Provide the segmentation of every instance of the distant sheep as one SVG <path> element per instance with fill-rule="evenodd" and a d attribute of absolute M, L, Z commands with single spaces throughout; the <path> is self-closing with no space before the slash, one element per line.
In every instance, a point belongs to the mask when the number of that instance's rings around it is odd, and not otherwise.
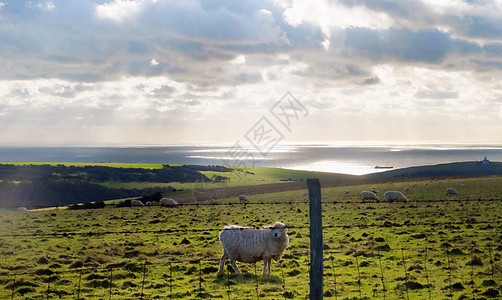
<path fill-rule="evenodd" d="M 388 191 L 384 193 L 385 201 L 386 202 L 406 202 L 409 200 L 399 191 Z"/>
<path fill-rule="evenodd" d="M 271 259 L 278 261 L 284 251 L 289 245 L 289 238 L 287 234 L 287 229 L 286 225 L 280 222 L 276 222 L 273 226 L 266 226 L 261 229 L 233 225 L 227 226 L 220 232 L 219 236 L 223 249 L 223 254 L 221 258 L 218 274 L 222 274 L 224 270 L 224 263 L 228 258 L 236 274 L 242 274 L 236 265 L 236 261 L 247 263 L 255 263 L 261 260 L 265 261 L 264 262 L 263 276 L 271 273 Z"/>
<path fill-rule="evenodd" d="M 404 189 L 405 193 L 406 192 L 410 191 L 410 187 L 408 186 L 407 185 Z"/>
<path fill-rule="evenodd" d="M 308 192 L 304 192 L 302 195 L 303 197 L 304 195 L 304 197 L 309 195 Z"/>
<path fill-rule="evenodd" d="M 376 194 L 372 192 L 368 191 L 362 191 L 361 193 L 361 197 L 363 201 L 370 200 L 376 200 L 376 202 L 379 202 L 380 200 Z"/>
<path fill-rule="evenodd" d="M 350 190 L 345 190 L 342 192 L 346 195 L 348 195 L 350 192 Z"/>
<path fill-rule="evenodd" d="M 143 207 L 144 205 L 142 201 L 138 200 L 131 200 L 131 207 L 136 206 L 138 206 Z"/>
<path fill-rule="evenodd" d="M 453 195 L 457 195 L 457 196 L 459 195 L 457 191 L 453 188 L 448 188 L 446 191 L 446 195 L 448 196 Z"/>
<path fill-rule="evenodd" d="M 177 208 L 178 206 L 178 202 L 176 200 L 169 198 L 163 198 L 159 200 L 160 206 L 167 207 L 173 207 Z"/>
<path fill-rule="evenodd" d="M 379 190 L 375 188 L 372 188 L 371 191 L 372 192 L 376 194 L 380 193 L 379 192 Z"/>
<path fill-rule="evenodd" d="M 241 203 L 249 203 L 250 201 L 250 200 L 247 196 L 243 195 L 239 195 L 239 197 L 238 197 Z"/>
<path fill-rule="evenodd" d="M 460 185 L 462 187 L 466 186 L 465 185 L 465 183 L 463 180 Z"/>

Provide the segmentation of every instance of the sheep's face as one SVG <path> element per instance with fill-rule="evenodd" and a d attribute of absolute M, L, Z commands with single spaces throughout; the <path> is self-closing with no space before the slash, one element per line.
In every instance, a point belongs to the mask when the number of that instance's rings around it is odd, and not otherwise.
<path fill-rule="evenodd" d="M 273 234 L 274 238 L 279 239 L 280 239 L 287 234 L 287 228 L 277 228 L 273 229 Z"/>

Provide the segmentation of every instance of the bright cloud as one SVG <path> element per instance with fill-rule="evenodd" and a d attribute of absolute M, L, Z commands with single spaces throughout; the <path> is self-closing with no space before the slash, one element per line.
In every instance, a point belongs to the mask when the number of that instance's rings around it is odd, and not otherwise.
<path fill-rule="evenodd" d="M 99 5 L 96 6 L 96 13 L 99 18 L 107 18 L 117 22 L 122 22 L 135 15 L 139 10 L 143 1 L 139 0 L 116 0 L 112 2 Z"/>
<path fill-rule="evenodd" d="M 148 143 L 237 141 L 288 91 L 298 96 L 310 110 L 309 116 L 289 136 L 289 140 L 359 140 L 490 141 L 501 142 L 502 118 L 502 86 L 499 79 L 502 75 L 502 5 L 500 1 L 364 0 L 315 1 L 277 0 L 211 1 L 187 0 L 33 1 L 1 0 L 0 7 L 0 124 L 3 129 L 0 138 L 4 143 Z"/>

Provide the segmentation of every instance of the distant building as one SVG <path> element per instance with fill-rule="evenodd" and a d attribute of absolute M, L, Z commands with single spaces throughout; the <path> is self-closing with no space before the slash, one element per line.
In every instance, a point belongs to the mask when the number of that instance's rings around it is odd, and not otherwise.
<path fill-rule="evenodd" d="M 485 165 L 486 165 L 490 164 L 490 162 L 487 158 L 486 156 L 485 156 L 483 161 L 480 162 Z"/>

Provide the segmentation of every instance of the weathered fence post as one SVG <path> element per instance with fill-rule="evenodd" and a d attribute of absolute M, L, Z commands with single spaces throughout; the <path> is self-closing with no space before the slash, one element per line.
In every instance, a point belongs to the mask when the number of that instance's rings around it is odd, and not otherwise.
<path fill-rule="evenodd" d="M 112 297 L 112 293 L 113 277 L 113 268 L 114 267 L 110 266 L 109 277 L 109 299 L 113 298 Z"/>
<path fill-rule="evenodd" d="M 321 189 L 319 179 L 315 178 L 307 179 L 307 184 L 309 193 L 310 209 L 310 265 L 310 299 L 314 299 L 316 300 L 323 299 L 323 247 L 322 224 L 322 212 Z"/>
<path fill-rule="evenodd" d="M 146 276 L 146 261 L 144 264 L 143 273 L 143 277 L 141 289 L 141 298 L 139 299 L 143 299 L 144 295 L 144 288 Z"/>
<path fill-rule="evenodd" d="M 335 269 L 334 262 L 334 258 L 332 254 L 330 258 L 331 259 L 332 267 L 334 282 L 335 298 L 335 300 L 339 299 L 338 298 L 337 285 L 337 279 Z"/>
<path fill-rule="evenodd" d="M 83 269 L 80 269 L 79 280 L 78 285 L 77 296 L 77 300 L 80 300 L 80 296 L 81 284 Z"/>
<path fill-rule="evenodd" d="M 386 289 L 385 285 L 384 274 L 382 264 L 380 251 L 379 249 L 377 250 L 378 256 L 380 269 L 381 275 L 382 289 L 384 297 L 384 300 L 386 299 Z"/>
<path fill-rule="evenodd" d="M 256 287 L 257 299 L 259 300 L 259 285 L 257 273 L 256 263 L 254 263 L 254 271 L 255 275 Z"/>
<path fill-rule="evenodd" d="M 11 300 L 15 299 L 14 298 L 15 291 L 16 281 L 16 276 L 14 276 L 12 287 L 11 298 Z"/>
<path fill-rule="evenodd" d="M 402 247 L 401 249 L 402 259 L 402 263 L 404 271 L 405 278 L 406 296 L 407 300 L 409 300 L 409 283 L 408 285 L 409 277 L 407 271 L 405 259 L 404 253 L 404 249 Z"/>

